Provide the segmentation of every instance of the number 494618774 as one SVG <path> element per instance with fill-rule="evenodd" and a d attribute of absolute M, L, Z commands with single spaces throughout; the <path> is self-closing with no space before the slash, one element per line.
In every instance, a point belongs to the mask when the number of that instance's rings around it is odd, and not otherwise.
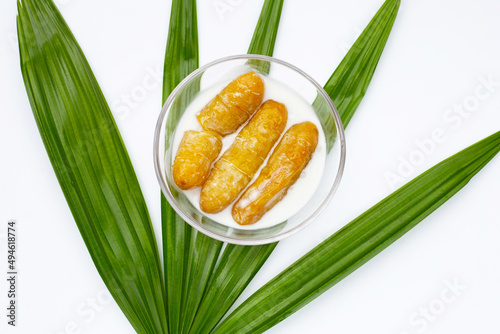
<path fill-rule="evenodd" d="M 7 229 L 8 255 L 7 257 L 8 261 L 8 267 L 10 271 L 15 271 L 16 269 L 16 259 L 15 255 L 16 249 L 16 233 L 15 226 L 16 222 L 12 221 L 10 221 L 9 220 Z"/>

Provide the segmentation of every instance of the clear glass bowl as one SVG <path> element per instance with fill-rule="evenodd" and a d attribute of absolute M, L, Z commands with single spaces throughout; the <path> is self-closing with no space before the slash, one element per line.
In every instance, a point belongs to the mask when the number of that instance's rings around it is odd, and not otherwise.
<path fill-rule="evenodd" d="M 278 241 L 299 231 L 313 221 L 326 206 L 333 196 L 339 184 L 345 164 L 345 140 L 343 127 L 338 113 L 331 99 L 319 84 L 297 67 L 275 58 L 258 55 L 237 55 L 216 60 L 198 69 L 185 78 L 174 90 L 163 107 L 157 123 L 154 139 L 154 161 L 157 177 L 163 193 L 172 207 L 186 222 L 199 231 L 217 240 L 242 245 L 259 245 Z M 175 184 L 172 177 L 173 150 L 173 144 L 176 127 L 186 108 L 195 98 L 198 92 L 222 83 L 228 83 L 238 76 L 251 70 L 284 84 L 312 106 L 321 123 L 327 141 L 326 159 L 323 174 L 316 190 L 299 211 L 285 221 L 279 222 L 272 226 L 261 228 L 253 226 L 230 227 L 212 220 L 189 201 L 183 192 Z"/>

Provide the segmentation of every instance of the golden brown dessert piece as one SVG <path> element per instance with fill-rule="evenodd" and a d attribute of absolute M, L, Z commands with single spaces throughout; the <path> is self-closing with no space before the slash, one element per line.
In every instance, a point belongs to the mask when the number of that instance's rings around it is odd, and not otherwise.
<path fill-rule="evenodd" d="M 215 132 L 209 131 L 186 131 L 181 142 L 174 161 L 172 173 L 174 181 L 180 189 L 187 190 L 201 186 L 208 176 L 212 162 L 217 158 L 222 148 L 221 136 Z"/>
<path fill-rule="evenodd" d="M 310 160 L 318 142 L 318 129 L 312 122 L 304 122 L 292 126 L 284 135 L 254 183 L 250 185 L 233 207 L 232 212 L 233 219 L 240 225 L 245 225 L 254 224 L 267 212 L 285 196 L 290 186 L 294 184 Z"/>
<path fill-rule="evenodd" d="M 264 90 L 264 83 L 260 76 L 253 72 L 249 72 L 240 76 L 234 80 L 227 86 L 201 110 L 197 117 L 204 130 L 211 130 L 216 132 L 223 136 L 233 133 L 253 115 L 263 100 Z"/>
<path fill-rule="evenodd" d="M 237 198 L 238 194 L 246 187 L 260 167 L 284 130 L 287 120 L 287 111 L 285 105 L 269 99 L 259 109 L 250 121 L 240 132 L 231 146 L 215 164 L 207 180 L 202 187 L 200 201 L 200 208 L 206 213 L 216 213 L 221 211 Z"/>

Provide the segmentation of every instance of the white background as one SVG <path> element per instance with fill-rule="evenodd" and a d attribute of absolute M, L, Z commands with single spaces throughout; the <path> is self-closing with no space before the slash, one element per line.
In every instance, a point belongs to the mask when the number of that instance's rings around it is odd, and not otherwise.
<path fill-rule="evenodd" d="M 311 248 L 393 191 L 394 187 L 387 180 L 388 173 L 397 173 L 403 160 L 415 162 L 403 179 L 409 180 L 445 158 L 500 129 L 500 3 L 495 0 L 404 0 L 394 28 L 368 92 L 347 130 L 347 165 L 339 190 L 328 208 L 314 224 L 280 244 L 238 302 L 247 296 Z M 462 191 L 406 235 L 349 277 L 273 329 L 268 333 L 431 334 L 499 333 L 500 282 L 500 156 L 496 156 Z M 8 219 L 17 219 L 19 267 L 18 328 L 7 328 L 4 314 L 7 301 L 5 274 L 0 275 L 0 333 L 134 333 L 115 303 L 110 300 L 89 256 L 58 185 L 37 130 L 21 78 L 15 31 L 16 2 L 2 0 L 0 6 L 0 153 L 0 268 L 6 273 L 5 229 Z M 171 1 L 95 0 L 58 0 L 59 7 L 83 49 L 114 113 L 135 167 L 158 235 L 160 231 L 159 187 L 155 178 L 152 157 L 153 131 L 161 105 L 161 76 Z M 300 67 L 322 83 L 326 81 L 359 33 L 384 1 L 380 0 L 286 0 L 274 55 Z M 198 4 L 201 65 L 223 56 L 246 52 L 263 2 L 246 0 L 201 0 Z M 489 77 L 497 83 L 465 119 L 452 111 L 454 107 L 476 101 L 475 92 L 487 93 L 480 79 Z M 444 133 L 441 142 L 428 146 L 425 155 L 417 144 L 430 138 L 434 130 Z M 447 282 L 463 286 L 454 294 L 447 290 Z M 217 13 L 215 5 L 226 3 L 232 10 Z M 429 321 L 419 313 L 431 307 Z M 133 106 L 126 106 L 124 95 L 131 95 Z"/>

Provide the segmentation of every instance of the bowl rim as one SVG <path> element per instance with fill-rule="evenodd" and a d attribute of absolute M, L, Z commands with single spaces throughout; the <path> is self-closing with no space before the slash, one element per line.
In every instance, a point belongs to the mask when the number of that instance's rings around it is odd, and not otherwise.
<path fill-rule="evenodd" d="M 155 171 L 162 192 L 176 213 L 188 224 L 200 232 L 214 239 L 224 242 L 240 245 L 260 245 L 267 244 L 279 241 L 300 231 L 314 221 L 330 202 L 338 187 L 344 171 L 346 156 L 346 148 L 344 127 L 339 114 L 332 100 L 323 88 L 309 75 L 299 68 L 287 62 L 277 58 L 262 55 L 250 54 L 238 54 L 217 59 L 206 64 L 193 71 L 180 82 L 170 94 L 164 104 L 158 118 L 154 133 L 153 156 Z M 296 226 L 285 232 L 268 237 L 252 239 L 236 238 L 219 234 L 212 231 L 199 224 L 190 217 L 179 207 L 168 186 L 161 169 L 160 144 L 160 135 L 163 129 L 163 124 L 169 107 L 180 90 L 184 88 L 191 79 L 215 65 L 224 62 L 242 59 L 247 59 L 268 61 L 272 63 L 277 63 L 297 72 L 313 84 L 327 102 L 330 108 L 333 113 L 333 117 L 337 126 L 337 140 L 340 144 L 340 159 L 335 180 L 327 195 L 319 206 L 309 217 Z"/>

